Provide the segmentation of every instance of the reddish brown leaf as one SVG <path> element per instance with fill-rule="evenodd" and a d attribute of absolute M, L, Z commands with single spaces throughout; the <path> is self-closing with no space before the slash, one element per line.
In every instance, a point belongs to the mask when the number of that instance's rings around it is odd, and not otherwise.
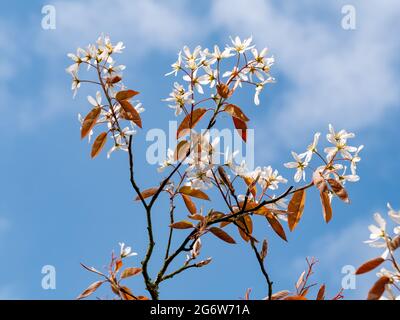
<path fill-rule="evenodd" d="M 179 191 L 182 195 L 183 194 L 193 197 L 206 200 L 210 200 L 207 194 L 202 191 L 197 189 L 193 189 L 189 186 L 184 186 L 179 189 Z"/>
<path fill-rule="evenodd" d="M 350 202 L 347 191 L 345 189 L 341 183 L 334 179 L 328 179 L 328 182 L 332 189 L 335 194 L 343 201 L 347 203 L 349 203 Z"/>
<path fill-rule="evenodd" d="M 127 120 L 134 122 L 139 128 L 142 128 L 142 123 L 140 115 L 138 112 L 132 105 L 129 101 L 125 100 L 124 100 L 119 101 L 119 102 L 124 112 L 123 117 Z"/>
<path fill-rule="evenodd" d="M 143 198 L 144 199 L 145 199 L 152 196 L 157 192 L 159 188 L 157 187 L 152 187 L 154 188 L 150 188 L 145 190 L 141 192 L 141 194 Z M 138 196 L 137 195 L 135 199 L 136 201 L 140 200 L 140 197 Z"/>
<path fill-rule="evenodd" d="M 104 146 L 107 140 L 107 132 L 103 132 L 99 134 L 93 143 L 91 153 L 91 157 L 94 158 L 98 155 Z"/>
<path fill-rule="evenodd" d="M 293 231 L 299 222 L 302 216 L 304 209 L 306 194 L 305 189 L 300 189 L 302 190 L 297 191 L 294 193 L 288 206 L 288 224 L 290 231 Z"/>
<path fill-rule="evenodd" d="M 129 267 L 131 268 L 127 268 L 122 272 L 121 276 L 121 280 L 122 279 L 134 276 L 142 272 L 142 270 L 141 268 Z"/>
<path fill-rule="evenodd" d="M 89 296 L 97 290 L 104 282 L 105 281 L 97 281 L 93 283 L 77 297 L 77 299 L 81 299 L 85 298 Z"/>
<path fill-rule="evenodd" d="M 188 130 L 193 129 L 202 118 L 205 114 L 207 110 L 203 108 L 198 108 L 200 109 L 195 109 L 192 113 L 188 114 L 183 120 L 179 126 L 177 132 L 177 139 L 178 139 L 186 134 Z"/>
<path fill-rule="evenodd" d="M 295 295 L 293 296 L 289 296 L 283 299 L 284 300 L 307 300 L 307 298 L 303 296 L 299 295 Z"/>
<path fill-rule="evenodd" d="M 289 291 L 285 290 L 284 290 L 277 292 L 273 294 L 272 293 L 271 300 L 279 300 L 284 298 L 288 296 L 289 295 Z"/>
<path fill-rule="evenodd" d="M 316 300 L 324 300 L 325 296 L 325 288 L 326 288 L 324 284 L 320 286 L 320 288 L 317 295 Z"/>
<path fill-rule="evenodd" d="M 197 211 L 195 204 L 191 199 L 190 197 L 185 194 L 180 193 L 182 194 L 181 195 L 187 208 L 192 215 L 193 215 L 198 212 Z"/>
<path fill-rule="evenodd" d="M 232 117 L 233 122 L 236 129 L 243 140 L 245 143 L 247 140 L 247 127 L 246 122 L 242 121 L 242 120 L 235 117 Z"/>
<path fill-rule="evenodd" d="M 263 240 L 262 248 L 260 254 L 262 260 L 264 260 L 268 253 L 268 243 L 266 239 Z"/>
<path fill-rule="evenodd" d="M 121 286 L 119 289 L 119 293 L 118 293 L 123 300 L 137 300 L 137 299 L 133 294 L 129 288 L 125 286 Z"/>
<path fill-rule="evenodd" d="M 120 102 L 124 100 L 128 100 L 140 93 L 139 92 L 132 90 L 125 90 L 117 92 L 116 97 L 115 95 L 116 100 L 118 100 Z"/>
<path fill-rule="evenodd" d="M 378 279 L 370 290 L 368 294 L 367 300 L 378 300 L 383 294 L 385 290 L 385 286 L 390 282 L 390 278 L 386 276 L 382 276 L 382 277 Z"/>
<path fill-rule="evenodd" d="M 231 244 L 235 244 L 236 243 L 234 239 L 224 231 L 221 229 L 216 227 L 212 227 L 209 229 L 211 233 L 213 233 L 215 236 L 224 241 Z"/>
<path fill-rule="evenodd" d="M 82 139 L 86 137 L 96 124 L 97 120 L 99 117 L 101 112 L 101 108 L 99 107 L 95 107 L 87 114 L 83 121 L 81 131 L 81 137 Z"/>
<path fill-rule="evenodd" d="M 395 237 L 394 237 L 392 241 L 390 243 L 390 247 L 392 251 L 393 251 L 397 250 L 400 246 L 400 235 L 399 235 Z"/>
<path fill-rule="evenodd" d="M 174 158 L 176 161 L 180 161 L 184 159 L 187 155 L 190 149 L 190 145 L 188 141 L 184 140 L 183 140 L 179 142 L 175 150 L 174 154 Z"/>
<path fill-rule="evenodd" d="M 266 218 L 273 229 L 277 235 L 283 239 L 283 240 L 287 241 L 286 235 L 284 230 L 280 222 L 279 221 L 273 214 L 269 213 L 267 215 L 266 213 Z"/>
<path fill-rule="evenodd" d="M 251 217 L 247 215 L 237 220 L 236 223 L 238 225 L 238 229 L 239 233 L 243 240 L 245 240 L 247 243 L 251 238 L 251 236 L 253 227 Z"/>
<path fill-rule="evenodd" d="M 183 220 L 182 221 L 176 222 L 170 225 L 171 228 L 180 229 L 186 229 L 193 228 L 194 226 L 191 222 Z"/>
<path fill-rule="evenodd" d="M 247 186 L 250 188 L 250 191 L 254 198 L 256 198 L 257 190 L 256 183 L 253 182 L 255 182 L 252 178 L 248 177 L 242 177 Z"/>
<path fill-rule="evenodd" d="M 240 107 L 237 106 L 232 104 L 229 104 L 225 106 L 224 111 L 228 113 L 233 117 L 245 122 L 249 121 L 249 119 L 243 112 Z"/>
<path fill-rule="evenodd" d="M 232 95 L 233 91 L 234 90 L 230 90 L 228 85 L 224 84 L 225 83 L 221 83 L 216 86 L 218 94 L 223 98 L 225 99 L 230 97 Z"/>
<path fill-rule="evenodd" d="M 123 265 L 122 259 L 118 259 L 117 261 L 116 259 L 115 266 L 115 272 L 119 271 L 120 269 Z"/>
<path fill-rule="evenodd" d="M 219 166 L 218 169 L 219 174 L 222 181 L 229 189 L 232 194 L 235 194 L 235 190 L 231 182 L 229 177 L 222 166 Z"/>
<path fill-rule="evenodd" d="M 119 76 L 115 76 L 113 77 L 109 77 L 106 79 L 106 83 L 110 85 L 120 82 L 123 79 Z"/>
<path fill-rule="evenodd" d="M 328 192 L 327 191 L 325 192 L 320 192 L 320 197 L 322 205 L 324 219 L 327 223 L 331 220 L 332 216 L 332 210 Z"/>
<path fill-rule="evenodd" d="M 358 275 L 366 273 L 371 271 L 380 265 L 386 260 L 381 257 L 377 257 L 368 261 L 363 264 L 356 270 L 355 274 Z"/>

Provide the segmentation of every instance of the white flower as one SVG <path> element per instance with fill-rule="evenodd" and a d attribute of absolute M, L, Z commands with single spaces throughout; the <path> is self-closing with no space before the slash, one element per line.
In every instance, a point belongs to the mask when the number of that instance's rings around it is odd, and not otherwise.
<path fill-rule="evenodd" d="M 256 86 L 254 100 L 255 105 L 259 106 L 258 105 L 260 104 L 259 95 L 260 93 L 263 89 L 266 83 L 271 83 L 275 80 L 272 77 L 268 78 L 268 79 L 256 84 Z"/>
<path fill-rule="evenodd" d="M 272 190 L 274 190 L 278 189 L 278 184 L 281 183 L 287 183 L 287 180 L 280 175 L 279 174 L 277 170 L 273 170 L 271 166 L 267 166 L 269 167 L 263 167 L 263 169 L 259 172 L 261 173 L 259 181 L 258 181 L 262 188 L 266 188 L 266 187 Z"/>
<path fill-rule="evenodd" d="M 244 40 L 242 43 L 241 39 L 237 36 L 233 40 L 231 36 L 231 41 L 233 45 L 233 47 L 229 47 L 232 49 L 238 52 L 239 53 L 243 53 L 248 50 L 250 50 L 255 46 L 250 46 L 250 45 L 252 41 L 252 37 L 249 38 Z"/>
<path fill-rule="evenodd" d="M 156 170 L 161 173 L 162 172 L 168 167 L 174 163 L 175 163 L 174 152 L 172 149 L 168 148 L 167 153 L 167 158 L 161 163 L 159 168 Z"/>
<path fill-rule="evenodd" d="M 234 164 L 234 160 L 235 156 L 240 152 L 237 150 L 230 154 L 229 145 L 224 153 L 224 165 L 225 165 L 232 169 L 235 165 Z"/>
<path fill-rule="evenodd" d="M 218 71 L 211 68 L 212 67 L 206 66 L 208 67 L 204 67 L 204 70 L 208 78 L 209 79 L 207 79 L 210 84 L 210 88 L 213 88 L 218 78 Z"/>
<path fill-rule="evenodd" d="M 241 82 L 244 81 L 248 81 L 249 79 L 246 73 L 248 73 L 248 69 L 244 69 L 239 72 L 239 70 L 236 66 L 231 70 L 233 71 L 228 71 L 223 74 L 223 77 L 229 77 L 228 82 L 234 79 L 235 80 L 235 84 L 233 89 L 235 89 L 239 86 L 241 86 Z"/>
<path fill-rule="evenodd" d="M 212 53 L 208 53 L 208 56 L 211 57 L 208 61 L 208 65 L 209 63 L 210 65 L 225 58 L 228 58 L 235 55 L 231 53 L 231 48 L 225 48 L 223 52 L 222 53 L 217 45 L 215 45 L 214 48 L 214 52 Z"/>
<path fill-rule="evenodd" d="M 96 94 L 96 98 L 95 100 L 92 96 L 88 96 L 87 98 L 90 104 L 94 106 L 95 107 L 101 107 L 101 103 L 102 99 L 100 91 L 97 91 Z"/>
<path fill-rule="evenodd" d="M 359 155 L 359 153 L 364 147 L 364 145 L 362 145 L 358 147 L 354 155 L 352 156 L 351 161 L 351 170 L 352 174 L 356 175 L 357 163 L 361 161 L 361 159 Z"/>
<path fill-rule="evenodd" d="M 306 156 L 306 162 L 310 162 L 312 158 L 313 153 L 316 153 L 317 151 L 317 146 L 319 141 L 320 133 L 321 132 L 318 132 L 314 134 L 313 142 L 307 147 Z"/>
<path fill-rule="evenodd" d="M 245 160 L 242 160 L 240 164 L 236 166 L 234 164 L 233 167 L 231 169 L 234 174 L 238 176 L 243 177 L 247 176 L 249 172 Z"/>
<path fill-rule="evenodd" d="M 175 110 L 175 115 L 177 116 L 181 113 L 183 108 L 185 104 L 189 104 L 193 102 L 192 101 L 191 97 L 192 93 L 191 91 L 185 91 L 184 87 L 178 83 L 176 82 L 175 81 L 173 90 L 169 95 L 170 97 L 163 100 L 164 101 L 170 102 L 174 102 L 174 104 L 169 104 L 169 107 Z"/>
<path fill-rule="evenodd" d="M 123 243 L 119 243 L 120 247 L 120 257 L 123 258 L 129 257 L 132 256 L 136 256 L 137 254 L 136 252 L 132 252 L 132 251 L 131 247 L 127 246 L 125 246 L 125 243 L 121 242 Z"/>
<path fill-rule="evenodd" d="M 323 150 L 327 153 L 327 161 L 331 161 L 334 156 L 339 152 L 340 152 L 342 156 L 346 159 L 351 159 L 352 157 L 351 152 L 356 152 L 358 148 L 352 147 L 347 145 L 347 139 L 355 137 L 354 133 L 349 133 L 345 130 L 340 130 L 339 132 L 335 132 L 333 126 L 329 123 L 329 129 L 330 133 L 327 136 L 327 140 L 335 146 L 333 147 L 328 147 Z"/>
<path fill-rule="evenodd" d="M 67 54 L 68 57 L 74 61 L 74 64 L 71 65 L 65 70 L 69 73 L 73 75 L 73 74 L 77 73 L 80 65 L 84 60 L 82 59 L 81 55 L 86 55 L 86 53 L 83 49 L 79 48 L 78 47 L 76 54 L 70 53 Z"/>
<path fill-rule="evenodd" d="M 190 82 L 199 93 L 202 94 L 204 93 L 202 86 L 203 85 L 207 85 L 209 82 L 209 76 L 207 75 L 197 76 L 197 71 L 199 70 L 195 70 L 192 75 L 193 76 L 187 75 L 186 74 L 183 78 L 183 80 Z"/>
<path fill-rule="evenodd" d="M 172 69 L 172 71 L 168 73 L 165 74 L 165 76 L 167 76 L 173 74 L 176 76 L 177 76 L 178 71 L 182 69 L 182 55 L 181 50 L 178 54 L 178 60 L 174 63 L 171 65 Z"/>
<path fill-rule="evenodd" d="M 73 89 L 73 97 L 74 99 L 77 93 L 78 88 L 79 89 L 81 85 L 81 81 L 78 78 L 76 73 L 72 73 L 73 78 L 71 88 L 72 91 Z"/>
<path fill-rule="evenodd" d="M 308 163 L 305 158 L 304 160 L 302 159 L 306 157 L 306 153 L 301 154 L 299 155 L 296 153 L 292 151 L 292 155 L 295 160 L 295 162 L 288 162 L 283 165 L 287 168 L 295 168 L 297 169 L 294 177 L 295 182 L 299 182 L 301 179 L 305 180 L 305 169 L 308 165 Z"/>
<path fill-rule="evenodd" d="M 338 176 L 339 181 L 343 184 L 347 181 L 352 182 L 356 182 L 360 180 L 360 177 L 357 175 L 352 174 L 348 175 L 346 175 L 346 172 L 347 168 L 345 165 L 343 173 Z"/>
<path fill-rule="evenodd" d="M 374 216 L 375 222 L 376 220 L 377 225 L 372 224 L 368 227 L 371 233 L 369 238 L 371 239 L 363 242 L 367 243 L 373 247 L 380 247 L 378 248 L 386 247 L 386 222 L 379 213 L 375 213 Z M 383 238 L 383 242 L 381 241 Z"/>
<path fill-rule="evenodd" d="M 252 48 L 251 51 L 254 57 L 254 60 L 258 63 L 260 63 L 264 65 L 265 63 L 266 53 L 267 55 L 268 49 L 266 48 L 264 48 L 259 54 L 258 51 L 256 48 Z"/>
<path fill-rule="evenodd" d="M 134 135 L 137 132 L 133 129 L 128 128 L 130 127 L 126 127 L 121 131 L 123 132 L 119 132 L 114 135 L 115 142 L 113 146 L 107 153 L 107 158 L 109 159 L 112 153 L 118 150 L 122 150 L 123 151 L 128 152 L 128 148 L 127 141 L 126 137 Z"/>
<path fill-rule="evenodd" d="M 198 46 L 193 50 L 193 54 L 187 46 L 184 46 L 183 50 L 184 54 L 184 58 L 186 61 L 186 66 L 192 70 L 194 70 L 198 68 L 197 62 L 198 58 L 199 55 L 201 51 L 201 48 L 202 47 Z"/>

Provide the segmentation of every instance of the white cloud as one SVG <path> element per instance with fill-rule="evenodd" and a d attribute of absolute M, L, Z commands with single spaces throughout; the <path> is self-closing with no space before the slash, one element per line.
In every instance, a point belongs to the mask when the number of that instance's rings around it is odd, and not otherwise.
<path fill-rule="evenodd" d="M 269 136 L 273 133 L 275 146 L 281 145 L 304 146 L 304 138 L 296 143 L 295 137 L 311 135 L 312 131 L 326 127 L 330 123 L 356 130 L 376 124 L 394 108 L 398 108 L 399 98 L 398 84 L 400 75 L 396 66 L 400 44 L 392 31 L 400 28 L 400 3 L 395 0 L 380 1 L 379 11 L 373 1 L 355 2 L 357 17 L 357 30 L 346 31 L 341 28 L 341 2 L 323 2 L 327 5 L 322 11 L 317 1 L 294 1 L 285 5 L 259 0 L 242 1 L 236 0 L 219 0 L 214 2 L 212 20 L 220 28 L 225 28 L 232 34 L 253 35 L 258 45 L 267 44 L 277 59 L 277 67 L 289 84 L 278 105 L 265 104 L 270 110 L 267 118 L 262 123 L 269 123 L 262 135 Z"/>
<path fill-rule="evenodd" d="M 65 55 L 66 50 L 70 50 L 77 46 L 83 46 L 95 40 L 101 32 L 108 34 L 116 41 L 121 40 L 129 44 L 126 51 L 134 54 L 133 59 L 137 59 L 139 55 L 145 54 L 153 50 L 170 50 L 177 51 L 179 47 L 185 40 L 197 37 L 200 33 L 197 27 L 198 19 L 187 13 L 184 2 L 177 0 L 166 2 L 151 0 L 138 0 L 134 1 L 120 0 L 111 2 L 106 0 L 93 0 L 84 2 L 70 1 L 58 1 L 53 4 L 57 12 L 56 31 L 41 31 L 37 49 L 49 55 L 60 54 Z"/>

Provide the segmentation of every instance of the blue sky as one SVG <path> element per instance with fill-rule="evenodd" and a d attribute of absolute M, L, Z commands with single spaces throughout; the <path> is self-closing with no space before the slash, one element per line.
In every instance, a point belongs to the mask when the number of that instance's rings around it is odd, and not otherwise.
<path fill-rule="evenodd" d="M 261 107 L 254 107 L 250 94 L 240 100 L 255 129 L 257 165 L 273 165 L 288 178 L 293 174 L 282 166 L 290 159 L 290 150 L 301 151 L 310 142 L 315 131 L 326 132 L 328 123 L 357 133 L 355 143 L 365 145 L 359 170 L 361 182 L 349 186 L 351 205 L 334 202 L 334 220 L 328 225 L 324 224 L 315 192 L 309 192 L 304 216 L 295 233 L 289 235 L 289 243 L 282 243 L 261 220 L 256 230 L 260 238 L 267 237 L 271 243 L 267 266 L 278 289 L 290 289 L 305 266 L 305 256 L 315 256 L 320 260 L 314 280 L 326 283 L 332 296 L 340 287 L 342 266 L 358 264 L 379 254 L 362 243 L 368 236 L 367 227 L 375 211 L 384 212 L 388 200 L 396 208 L 400 207 L 397 189 L 400 152 L 398 141 L 400 68 L 398 55 L 400 44 L 396 31 L 400 26 L 400 4 L 395 0 L 373 1 L 265 1 L 204 1 L 195 5 L 188 1 L 101 1 L 17 1 L 6 4 L 0 14 L 0 73 L 0 131 L 2 136 L 0 164 L 2 181 L 0 190 L 0 298 L 45 299 L 72 299 L 95 278 L 80 267 L 80 262 L 100 268 L 107 263 L 110 253 L 123 241 L 133 246 L 139 257 L 130 259 L 137 266 L 145 251 L 145 221 L 140 206 L 132 202 L 133 194 L 129 185 L 125 154 L 116 154 L 108 161 L 104 154 L 94 161 L 89 158 L 89 146 L 80 140 L 77 113 L 88 111 L 86 96 L 94 93 L 92 88 L 83 88 L 74 101 L 65 68 L 70 62 L 65 54 L 96 40 L 103 31 L 115 41 L 124 41 L 127 50 L 118 60 L 127 66 L 124 83 L 141 92 L 140 98 L 147 111 L 143 114 L 144 129 L 135 139 L 135 150 L 138 160 L 150 143 L 145 141 L 145 131 L 152 128 L 166 128 L 173 112 L 161 101 L 170 91 L 174 79 L 163 77 L 182 45 L 209 47 L 228 44 L 229 36 L 252 36 L 259 47 L 267 46 L 277 59 L 273 72 L 278 82 L 261 95 Z M 161 287 L 161 298 L 188 298 L 235 299 L 244 295 L 246 288 L 252 288 L 254 299 L 266 296 L 266 288 L 253 256 L 246 245 L 229 246 L 208 236 L 204 241 L 203 256 L 213 256 L 213 264 L 187 273 Z M 145 188 L 153 185 L 161 178 L 154 168 L 139 160 L 138 181 Z M 341 9 L 344 4 L 353 4 L 357 14 L 357 30 L 346 31 L 341 28 Z M 56 7 L 56 30 L 41 29 L 41 9 L 46 3 Z M 55 266 L 57 273 L 57 290 L 43 290 L 41 268 L 49 264 Z M 160 244 L 166 235 L 165 201 L 160 203 L 154 215 Z M 347 299 L 364 297 L 373 277 L 358 278 L 357 289 L 344 292 Z M 142 283 L 137 279 L 128 283 L 135 291 L 143 293 Z M 215 207 L 223 207 L 217 197 L 213 197 Z M 107 291 L 100 291 L 101 297 L 107 297 Z"/>

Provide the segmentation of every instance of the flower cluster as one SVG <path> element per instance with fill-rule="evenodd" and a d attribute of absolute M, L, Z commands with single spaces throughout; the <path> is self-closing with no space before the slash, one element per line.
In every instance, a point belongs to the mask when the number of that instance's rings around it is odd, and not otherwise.
<path fill-rule="evenodd" d="M 266 56 L 268 52 L 267 47 L 259 51 L 251 44 L 252 40 L 251 37 L 242 41 L 238 36 L 234 39 L 231 39 L 232 44 L 221 50 L 216 44 L 212 52 L 209 48 L 203 49 L 198 45 L 192 52 L 186 45 L 178 54 L 178 60 L 172 64 L 172 71 L 165 75 L 176 75 L 180 72 L 183 76 L 182 80 L 188 83 L 187 87 L 177 82 L 174 83 L 174 88 L 169 98 L 165 99 L 171 108 L 175 109 L 175 115 L 179 115 L 183 110 L 187 114 L 189 110 L 196 102 L 194 98 L 195 91 L 202 95 L 204 94 L 204 87 L 224 89 L 220 90 L 212 91 L 211 98 L 202 100 L 214 100 L 217 104 L 223 99 L 232 94 L 238 87 L 242 87 L 243 83 L 251 85 L 255 87 L 254 104 L 260 105 L 259 95 L 266 84 L 274 82 L 274 78 L 270 74 L 270 69 L 274 62 L 274 58 Z M 221 71 L 222 63 L 226 60 L 232 60 L 233 64 L 229 70 Z"/>
<path fill-rule="evenodd" d="M 389 232 L 387 227 L 387 223 L 380 213 L 374 213 L 374 219 L 377 224 L 372 224 L 368 227 L 370 232 L 369 240 L 364 241 L 371 247 L 385 249 L 381 256 L 366 263 L 358 269 L 357 274 L 361 274 L 372 270 L 385 262 L 389 262 L 391 266 L 391 270 L 385 268 L 381 268 L 377 275 L 379 279 L 369 293 L 369 298 L 378 299 L 400 300 L 400 290 L 398 285 L 400 282 L 400 265 L 396 256 L 396 251 L 400 246 L 400 211 L 395 211 L 388 202 L 388 216 L 394 223 L 393 233 Z M 386 295 L 383 295 L 385 291 Z"/>
<path fill-rule="evenodd" d="M 100 36 L 95 44 L 88 45 L 86 49 L 78 48 L 75 54 L 69 52 L 68 57 L 72 59 L 74 63 L 65 70 L 72 76 L 72 87 L 74 98 L 82 83 L 88 83 L 100 86 L 101 91 L 97 91 L 95 97 L 88 96 L 88 101 L 93 109 L 84 117 L 79 114 L 78 119 L 81 124 L 81 138 L 88 136 L 89 142 L 96 126 L 104 124 L 106 127 L 106 131 L 101 132 L 94 141 L 91 155 L 93 157 L 97 156 L 106 143 L 108 134 L 112 136 L 113 144 L 106 156 L 110 157 L 111 153 L 117 150 L 127 151 L 128 147 L 128 138 L 134 135 L 136 126 L 141 127 L 140 113 L 145 111 L 140 102 L 131 103 L 129 100 L 139 93 L 138 92 L 126 89 L 122 81 L 122 72 L 126 66 L 117 64 L 114 55 L 122 52 L 125 47 L 121 41 L 114 45 L 108 36 Z M 95 79 L 81 79 L 79 72 L 82 66 L 87 66 L 86 70 L 93 69 L 95 74 Z M 120 120 L 127 120 L 128 125 L 123 127 Z M 103 104 L 103 97 L 106 99 Z"/>
<path fill-rule="evenodd" d="M 364 146 L 355 147 L 347 145 L 347 139 L 355 137 L 354 133 L 349 133 L 345 130 L 335 131 L 331 123 L 329 126 L 329 132 L 326 136 L 327 141 L 333 145 L 325 148 L 324 147 L 325 157 L 319 152 L 318 148 L 319 139 L 321 134 L 319 132 L 315 133 L 313 141 L 307 148 L 305 152 L 298 154 L 292 151 L 292 155 L 295 161 L 285 163 L 285 167 L 295 169 L 294 181 L 297 182 L 306 178 L 306 169 L 310 169 L 310 163 L 314 154 L 325 164 L 312 171 L 317 171 L 326 179 L 330 178 L 331 176 L 343 184 L 347 181 L 352 182 L 356 182 L 360 179 L 356 172 L 358 162 L 361 160 L 359 154 Z M 346 174 L 347 170 L 346 162 L 350 166 L 351 174 Z"/>

